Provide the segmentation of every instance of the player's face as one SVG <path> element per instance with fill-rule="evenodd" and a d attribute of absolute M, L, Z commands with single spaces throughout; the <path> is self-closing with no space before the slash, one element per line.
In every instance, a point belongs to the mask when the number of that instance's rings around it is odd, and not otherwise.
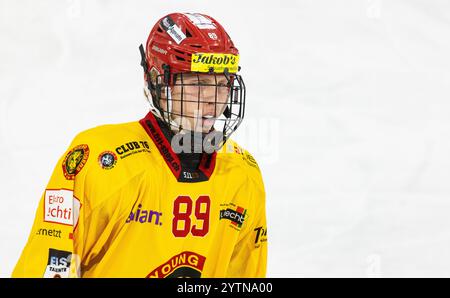
<path fill-rule="evenodd" d="M 224 75 L 220 74 L 183 74 L 182 80 L 180 74 L 177 78 L 176 84 L 172 88 L 172 117 L 177 123 L 182 124 L 183 128 L 194 131 L 206 133 L 210 131 L 216 120 L 223 112 L 226 106 L 229 90 L 228 81 Z M 166 108 L 166 102 L 162 100 L 163 107 Z"/>

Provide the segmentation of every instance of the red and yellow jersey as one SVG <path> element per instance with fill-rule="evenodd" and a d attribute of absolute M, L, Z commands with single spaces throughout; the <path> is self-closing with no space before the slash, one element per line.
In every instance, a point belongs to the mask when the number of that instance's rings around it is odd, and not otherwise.
<path fill-rule="evenodd" d="M 267 232 L 265 212 L 265 192 L 259 168 L 252 156 L 229 139 L 219 152 L 203 156 L 197 170 L 186 170 L 164 136 L 159 124 L 151 112 L 143 120 L 130 123 L 100 126 L 81 133 L 75 138 L 67 152 L 61 157 L 41 198 L 29 239 L 13 272 L 12 277 L 235 277 L 264 277 L 266 272 L 267 244 Z"/>

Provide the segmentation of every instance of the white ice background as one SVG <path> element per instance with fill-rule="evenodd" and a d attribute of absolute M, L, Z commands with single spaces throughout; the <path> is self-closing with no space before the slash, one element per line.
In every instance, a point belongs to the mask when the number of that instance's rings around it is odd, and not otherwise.
<path fill-rule="evenodd" d="M 77 132 L 102 124 L 127 122 L 141 119 L 148 110 L 142 94 L 143 78 L 137 45 L 145 42 L 150 29 L 159 18 L 170 12 L 201 12 L 213 16 L 225 27 L 240 51 L 242 71 L 248 89 L 247 118 L 233 137 L 258 160 L 265 179 L 270 242 L 268 268 L 268 277 L 415 277 L 450 276 L 450 1 L 388 0 L 204 1 L 0 0 L 0 276 L 9 277 L 28 237 L 39 199 L 57 161 Z"/>

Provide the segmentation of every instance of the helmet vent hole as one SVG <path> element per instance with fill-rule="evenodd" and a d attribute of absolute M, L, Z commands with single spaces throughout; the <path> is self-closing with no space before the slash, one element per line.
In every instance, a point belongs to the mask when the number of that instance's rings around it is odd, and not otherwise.
<path fill-rule="evenodd" d="M 192 37 L 192 35 L 188 29 L 186 29 L 186 37 Z"/>
<path fill-rule="evenodd" d="M 199 45 L 189 45 L 192 47 L 196 48 L 200 48 L 203 46 Z"/>
<path fill-rule="evenodd" d="M 179 61 L 186 61 L 184 58 L 177 55 L 175 55 L 176 59 Z"/>

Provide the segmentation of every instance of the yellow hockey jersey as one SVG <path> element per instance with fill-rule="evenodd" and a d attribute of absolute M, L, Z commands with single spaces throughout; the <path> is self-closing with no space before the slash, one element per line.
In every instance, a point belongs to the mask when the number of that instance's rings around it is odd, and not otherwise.
<path fill-rule="evenodd" d="M 163 132 L 161 122 L 150 112 L 143 120 L 122 124 L 100 126 L 80 133 L 59 161 L 41 198 L 29 239 L 13 272 L 12 277 L 144 277 L 153 278 L 176 277 L 264 277 L 266 272 L 267 244 L 267 232 L 265 212 L 265 192 L 258 164 L 249 153 L 230 140 L 217 152 L 203 155 L 199 166 L 195 169 L 186 168 L 179 156 L 175 154 Z"/>

